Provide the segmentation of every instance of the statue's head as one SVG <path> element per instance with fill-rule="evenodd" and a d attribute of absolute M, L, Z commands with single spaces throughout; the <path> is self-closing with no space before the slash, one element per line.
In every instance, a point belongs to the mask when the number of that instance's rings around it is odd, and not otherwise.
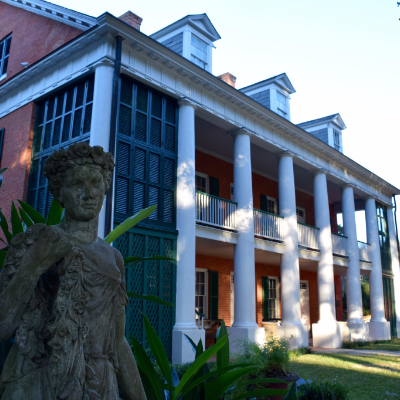
<path fill-rule="evenodd" d="M 113 170 L 115 166 L 113 156 L 109 153 L 104 151 L 101 146 L 91 146 L 85 142 L 72 144 L 68 149 L 61 149 L 56 151 L 47 158 L 44 173 L 49 182 L 49 188 L 54 197 L 58 200 L 72 218 L 77 220 L 88 221 L 96 217 L 100 213 L 104 198 L 108 191 L 110 186 Z"/>

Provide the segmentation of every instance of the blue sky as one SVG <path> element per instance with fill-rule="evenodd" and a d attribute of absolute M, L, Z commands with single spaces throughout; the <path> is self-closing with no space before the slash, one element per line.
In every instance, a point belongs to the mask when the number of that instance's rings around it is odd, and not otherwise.
<path fill-rule="evenodd" d="M 229 0 L 204 0 L 200 1 L 182 0 L 136 2 L 124 0 L 107 1 L 99 0 L 57 0 L 52 2 L 96 17 L 106 11 L 118 16 L 129 10 L 143 18 L 142 31 L 146 34 L 151 34 L 188 14 L 206 13 L 223 39 L 216 42 L 213 57 L 213 73 L 217 75 L 228 71 L 237 77 L 237 88 L 286 72 L 297 92 L 291 96 L 291 115 L 294 124 L 339 112 L 348 128 L 343 133 L 344 153 L 374 173 L 400 188 L 400 141 L 399 137 L 400 57 L 399 47 L 400 11 L 394 0 L 302 0 L 249 0 L 245 1 Z"/>

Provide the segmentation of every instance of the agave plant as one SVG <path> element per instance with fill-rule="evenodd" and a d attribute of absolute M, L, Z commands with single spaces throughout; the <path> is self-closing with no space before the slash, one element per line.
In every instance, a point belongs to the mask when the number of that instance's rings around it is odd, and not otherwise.
<path fill-rule="evenodd" d="M 151 360 L 139 342 L 132 335 L 130 340 L 144 387 L 148 399 L 161 400 L 221 400 L 236 388 L 243 386 L 247 387 L 250 385 L 276 383 L 286 383 L 282 380 L 269 378 L 251 380 L 235 386 L 236 382 L 242 377 L 254 371 L 257 367 L 247 363 L 230 365 L 229 356 L 229 342 L 227 330 L 223 320 L 217 334 L 217 343 L 204 351 L 201 339 L 197 345 L 187 336 L 186 337 L 195 353 L 195 360 L 179 381 L 179 379 L 173 367 L 169 364 L 167 356 L 161 342 L 146 316 L 143 314 L 145 330 L 149 347 L 164 377 L 164 383 L 158 378 Z M 297 399 L 296 385 L 292 385 L 290 391 L 279 389 L 261 389 L 251 390 L 236 396 L 231 400 L 238 400 L 247 398 L 254 399 L 274 395 L 285 395 L 285 400 L 292 400 Z M 211 372 L 206 362 L 216 353 L 217 363 L 217 368 Z"/>

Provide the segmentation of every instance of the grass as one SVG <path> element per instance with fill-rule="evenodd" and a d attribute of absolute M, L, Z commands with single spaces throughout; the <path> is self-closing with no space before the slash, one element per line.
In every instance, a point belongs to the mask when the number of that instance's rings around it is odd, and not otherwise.
<path fill-rule="evenodd" d="M 290 371 L 307 380 L 320 381 L 338 382 L 350 388 L 349 399 L 354 400 L 373 400 L 385 399 L 387 400 L 396 398 L 384 393 L 388 392 L 400 396 L 400 358 L 396 357 L 380 356 L 370 356 L 339 354 L 311 354 L 301 355 L 291 354 L 290 363 Z"/>
<path fill-rule="evenodd" d="M 343 348 L 359 349 L 364 350 L 377 350 L 396 351 L 400 351 L 400 339 L 395 339 L 383 341 L 376 341 L 370 342 L 371 341 L 354 342 L 347 342 L 343 343 Z"/>

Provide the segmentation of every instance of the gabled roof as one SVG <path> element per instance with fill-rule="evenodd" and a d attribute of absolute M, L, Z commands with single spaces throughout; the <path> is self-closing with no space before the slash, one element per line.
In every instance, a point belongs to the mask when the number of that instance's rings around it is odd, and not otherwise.
<path fill-rule="evenodd" d="M 342 118 L 339 113 L 338 113 L 317 119 L 312 120 L 297 124 L 297 126 L 303 129 L 308 128 L 322 124 L 331 122 L 335 124 L 342 130 L 346 129 L 347 128 Z"/>
<path fill-rule="evenodd" d="M 169 33 L 186 25 L 190 25 L 194 28 L 198 30 L 202 33 L 213 42 L 222 38 L 220 36 L 211 22 L 208 16 L 204 13 L 205 14 L 188 15 L 173 23 L 150 35 L 150 37 L 156 40 L 168 34 Z"/>
<path fill-rule="evenodd" d="M 42 0 L 31 0 L 27 1 L 17 0 L 0 0 L 2 2 L 37 14 L 63 23 L 85 31 L 97 24 L 97 20 L 96 18 L 49 2 Z"/>
<path fill-rule="evenodd" d="M 282 73 L 282 74 L 277 75 L 262 81 L 253 84 L 240 89 L 239 90 L 244 93 L 247 93 L 256 89 L 258 89 L 262 90 L 263 88 L 264 87 L 274 83 L 286 90 L 291 94 L 296 92 L 296 91 L 290 81 L 286 73 Z"/>

